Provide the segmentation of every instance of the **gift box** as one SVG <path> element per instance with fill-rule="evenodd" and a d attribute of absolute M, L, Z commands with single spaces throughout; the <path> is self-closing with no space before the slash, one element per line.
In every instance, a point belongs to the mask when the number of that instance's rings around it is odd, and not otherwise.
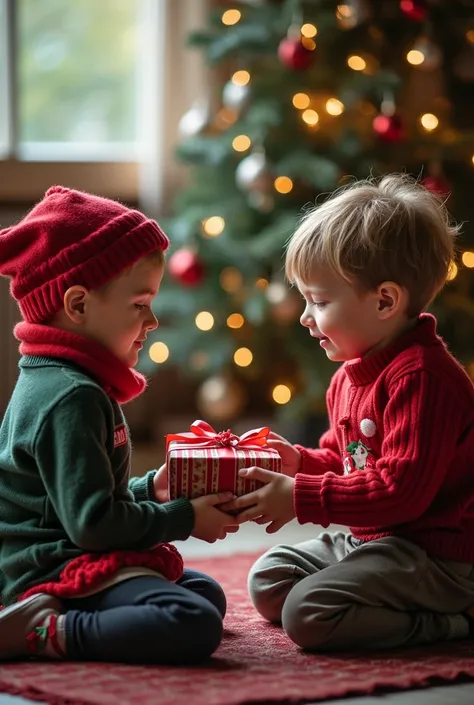
<path fill-rule="evenodd" d="M 239 437 L 229 430 L 217 433 L 210 425 L 203 421 L 195 421 L 190 428 L 190 432 L 179 434 L 167 434 L 166 439 L 166 460 L 168 472 L 168 486 L 170 499 L 185 497 L 191 499 L 207 494 L 231 490 L 237 497 L 248 493 L 262 486 L 260 481 L 240 477 L 238 473 L 240 468 L 256 466 L 281 473 L 281 459 L 277 451 L 267 446 L 267 439 L 270 429 L 265 427 L 248 431 Z"/>

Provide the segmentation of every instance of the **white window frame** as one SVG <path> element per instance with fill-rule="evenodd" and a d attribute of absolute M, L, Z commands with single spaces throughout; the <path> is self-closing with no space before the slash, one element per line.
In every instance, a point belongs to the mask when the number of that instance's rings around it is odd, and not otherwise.
<path fill-rule="evenodd" d="M 196 99 L 208 93 L 213 80 L 200 51 L 189 52 L 184 46 L 189 32 L 205 25 L 210 7 L 214 4 L 214 0 L 140 0 L 143 4 L 146 33 L 141 51 L 142 72 L 140 76 L 141 114 L 143 118 L 143 149 L 138 161 L 38 161 L 24 160 L 11 146 L 8 155 L 0 155 L 0 204 L 31 203 L 39 199 L 51 184 L 62 184 L 75 188 L 98 193 L 127 202 L 137 203 L 154 218 L 169 211 L 174 195 L 185 179 L 185 171 L 176 161 L 174 155 L 177 139 L 177 126 L 180 118 Z M 12 146 L 17 142 L 15 131 L 15 54 L 12 39 L 15 35 L 15 0 L 0 0 L 7 8 L 7 20 L 5 28 L 0 27 L 0 53 L 4 47 L 8 79 L 4 94 L 0 92 L 0 110 L 8 108 L 9 141 Z"/>
<path fill-rule="evenodd" d="M 52 183 L 63 183 L 73 187 L 132 202 L 138 201 L 139 194 L 141 153 L 139 149 L 128 145 L 104 145 L 99 156 L 92 155 L 85 145 L 67 145 L 35 144 L 32 151 L 19 146 L 16 126 L 18 94 L 16 84 L 16 27 L 18 6 L 16 0 L 0 0 L 5 10 L 6 22 L 0 29 L 0 66 L 7 67 L 0 78 L 0 110 L 6 111 L 7 138 L 8 144 L 7 151 L 0 154 L 0 202 L 14 203 L 32 202 L 41 197 Z M 141 0 L 148 18 L 152 10 L 155 22 L 165 22 L 166 3 L 161 0 Z M 148 42 L 144 42 L 143 62 L 147 61 L 146 50 Z M 153 76 L 153 89 L 156 90 L 156 76 Z"/>

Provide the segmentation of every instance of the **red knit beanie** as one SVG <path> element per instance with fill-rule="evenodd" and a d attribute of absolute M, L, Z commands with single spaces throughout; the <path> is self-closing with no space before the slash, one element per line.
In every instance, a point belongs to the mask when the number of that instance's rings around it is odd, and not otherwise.
<path fill-rule="evenodd" d="M 72 285 L 82 285 L 90 289 L 99 288 L 135 262 L 153 251 L 167 249 L 169 241 L 156 222 L 147 218 L 141 213 L 112 200 L 54 185 L 46 193 L 44 198 L 17 224 L 0 232 L 0 274 L 11 278 L 11 294 L 18 302 L 23 318 L 30 323 L 43 323 L 62 308 L 64 294 Z"/>

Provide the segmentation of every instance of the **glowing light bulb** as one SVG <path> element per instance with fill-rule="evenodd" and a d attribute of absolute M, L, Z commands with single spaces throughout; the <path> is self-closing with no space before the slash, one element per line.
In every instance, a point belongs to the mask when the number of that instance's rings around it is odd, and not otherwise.
<path fill-rule="evenodd" d="M 211 237 L 215 237 L 221 234 L 225 226 L 225 220 L 220 216 L 212 216 L 202 221 L 202 226 L 203 232 L 206 236 Z"/>
<path fill-rule="evenodd" d="M 246 135 L 238 135 L 233 139 L 232 144 L 233 149 L 238 152 L 242 152 L 248 150 L 251 145 L 251 139 Z"/>
<path fill-rule="evenodd" d="M 337 116 L 343 113 L 345 107 L 343 103 L 339 100 L 335 98 L 329 98 L 326 103 L 326 110 L 330 115 Z"/>
<path fill-rule="evenodd" d="M 458 273 L 458 268 L 456 264 L 452 261 L 450 264 L 448 271 L 447 278 L 446 276 L 447 281 L 451 281 L 455 279 Z"/>
<path fill-rule="evenodd" d="M 282 384 L 278 384 L 273 388 L 272 393 L 273 400 L 277 403 L 282 405 L 287 403 L 291 400 L 292 394 L 290 388 L 286 385 Z"/>
<path fill-rule="evenodd" d="M 312 38 L 316 36 L 318 31 L 316 26 L 310 23 L 305 23 L 301 28 L 301 35 L 308 38 Z"/>
<path fill-rule="evenodd" d="M 421 65 L 425 60 L 425 56 L 420 50 L 413 49 L 408 52 L 406 56 L 407 61 L 412 65 Z"/>
<path fill-rule="evenodd" d="M 347 63 L 350 68 L 356 71 L 362 71 L 366 68 L 367 64 L 365 60 L 361 56 L 357 55 L 352 55 L 347 58 Z"/>
<path fill-rule="evenodd" d="M 438 126 L 439 122 L 438 118 L 434 114 L 430 113 L 426 113 L 421 116 L 420 119 L 421 124 L 426 131 L 433 131 Z"/>
<path fill-rule="evenodd" d="M 197 314 L 195 319 L 195 323 L 198 328 L 203 331 L 207 331 L 211 329 L 214 325 L 214 317 L 210 312 L 206 311 L 202 311 Z"/>
<path fill-rule="evenodd" d="M 316 43 L 313 38 L 304 37 L 304 35 L 301 39 L 301 43 L 304 48 L 310 51 L 314 51 L 316 48 Z"/>
<path fill-rule="evenodd" d="M 462 261 L 464 265 L 468 268 L 474 268 L 474 252 L 466 251 L 465 251 L 462 256 Z"/>
<path fill-rule="evenodd" d="M 235 364 L 241 367 L 246 367 L 250 365 L 253 359 L 253 355 L 249 348 L 241 347 L 235 351 L 234 356 L 234 360 Z"/>
<path fill-rule="evenodd" d="M 234 73 L 231 79 L 234 84 L 239 86 L 243 86 L 249 83 L 250 79 L 250 75 L 248 71 L 244 70 L 239 70 Z"/>
<path fill-rule="evenodd" d="M 317 112 L 315 110 L 311 109 L 306 109 L 302 114 L 302 118 L 305 123 L 311 126 L 316 126 L 319 121 L 319 116 Z"/>
<path fill-rule="evenodd" d="M 150 347 L 149 352 L 149 356 L 152 361 L 158 364 L 164 363 L 168 359 L 169 355 L 169 350 L 166 344 L 162 342 L 154 342 Z"/>
<path fill-rule="evenodd" d="M 237 329 L 241 328 L 244 324 L 244 317 L 239 313 L 234 313 L 229 315 L 226 322 L 228 327 L 233 329 Z"/>
<path fill-rule="evenodd" d="M 298 93 L 293 96 L 292 102 L 295 108 L 300 109 L 305 109 L 309 106 L 310 102 L 310 96 L 304 93 Z"/>
<path fill-rule="evenodd" d="M 241 12 L 236 9 L 229 9 L 224 12 L 221 19 L 223 24 L 229 26 L 236 24 L 240 20 L 241 16 Z"/>
<path fill-rule="evenodd" d="M 293 181 L 289 177 L 281 176 L 276 178 L 274 183 L 274 187 L 276 191 L 282 194 L 286 194 L 290 192 L 293 188 Z"/>

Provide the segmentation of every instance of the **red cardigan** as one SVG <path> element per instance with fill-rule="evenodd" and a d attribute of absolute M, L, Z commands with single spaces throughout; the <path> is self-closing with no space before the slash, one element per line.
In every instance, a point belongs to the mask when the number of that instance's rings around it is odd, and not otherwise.
<path fill-rule="evenodd" d="M 331 523 L 347 525 L 355 537 L 368 541 L 393 534 L 411 540 L 439 558 L 474 563 L 474 386 L 462 367 L 452 356 L 436 332 L 436 321 L 429 313 L 419 316 L 418 325 L 381 351 L 366 358 L 350 361 L 341 366 L 334 376 L 327 393 L 330 428 L 321 438 L 318 450 L 298 447 L 302 453 L 301 473 L 296 474 L 294 502 L 299 523 L 313 522 L 327 526 Z"/>

